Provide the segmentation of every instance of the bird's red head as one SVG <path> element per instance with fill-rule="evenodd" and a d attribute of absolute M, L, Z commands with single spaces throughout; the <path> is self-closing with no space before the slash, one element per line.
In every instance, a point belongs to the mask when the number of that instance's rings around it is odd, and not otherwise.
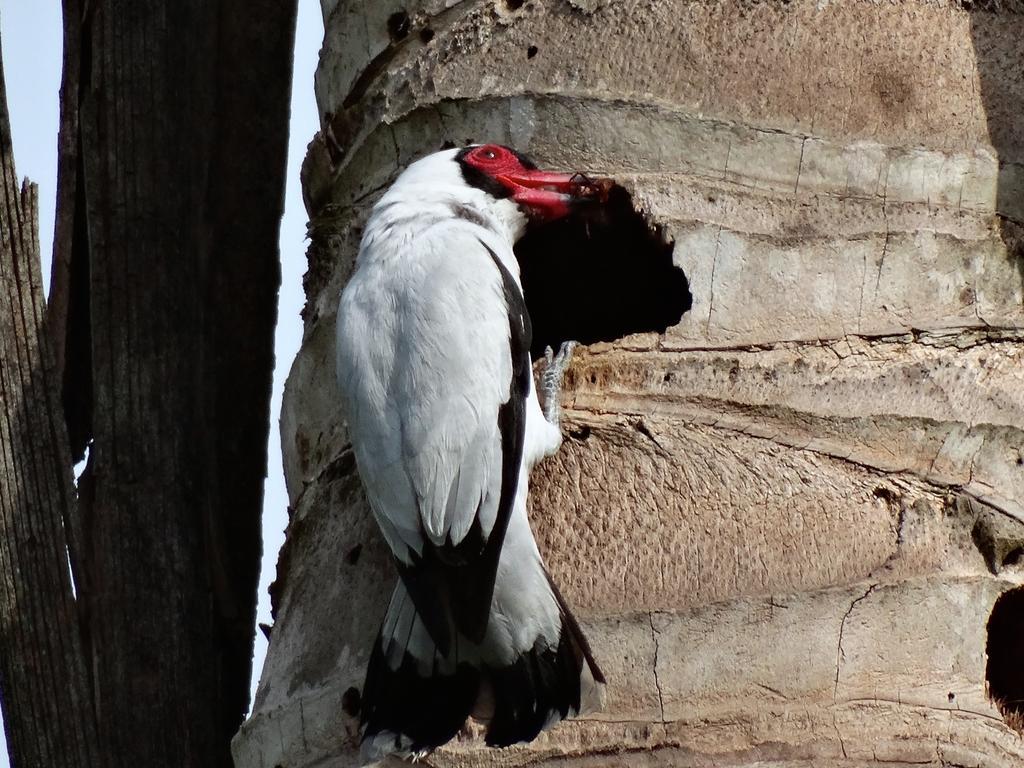
<path fill-rule="evenodd" d="M 508 147 L 492 144 L 467 147 L 456 156 L 467 182 L 482 189 L 499 198 L 510 197 L 533 214 L 546 219 L 558 218 L 568 214 L 572 202 L 588 194 L 578 175 L 555 173 L 538 170 L 533 162 L 523 155 Z"/>

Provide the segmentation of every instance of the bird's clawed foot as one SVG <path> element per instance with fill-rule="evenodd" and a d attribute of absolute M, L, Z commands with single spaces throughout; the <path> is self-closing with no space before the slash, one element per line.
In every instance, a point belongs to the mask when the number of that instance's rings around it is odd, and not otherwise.
<path fill-rule="evenodd" d="M 545 349 L 545 368 L 541 376 L 541 392 L 543 400 L 543 412 L 546 420 L 557 428 L 560 424 L 561 408 L 561 393 L 564 374 L 570 364 L 577 341 L 567 341 L 562 343 L 556 356 L 550 346 Z"/>

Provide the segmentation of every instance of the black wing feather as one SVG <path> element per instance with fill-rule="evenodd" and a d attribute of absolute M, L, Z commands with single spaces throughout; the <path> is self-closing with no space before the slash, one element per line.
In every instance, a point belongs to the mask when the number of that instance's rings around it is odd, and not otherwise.
<path fill-rule="evenodd" d="M 501 275 L 505 301 L 508 309 L 512 368 L 508 400 L 498 408 L 497 421 L 501 439 L 502 464 L 501 487 L 495 522 L 489 536 L 485 538 L 477 515 L 466 536 L 455 545 L 450 541 L 439 547 L 431 545 L 426 534 L 422 557 L 413 554 L 411 565 L 398 564 L 400 576 L 440 653 L 446 656 L 451 648 L 453 630 L 458 632 L 473 642 L 480 643 L 486 632 L 500 554 L 515 500 L 525 439 L 526 401 L 532 382 L 532 375 L 529 352 L 532 339 L 532 326 L 522 293 L 512 276 L 493 250 L 481 241 Z"/>

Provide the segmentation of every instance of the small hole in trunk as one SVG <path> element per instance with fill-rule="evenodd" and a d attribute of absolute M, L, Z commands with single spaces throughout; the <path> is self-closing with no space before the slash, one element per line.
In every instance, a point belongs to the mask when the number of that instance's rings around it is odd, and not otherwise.
<path fill-rule="evenodd" d="M 403 10 L 391 14 L 387 20 L 387 26 L 390 38 L 394 41 L 399 41 L 403 39 L 408 35 L 410 28 L 410 19 L 408 13 Z"/>
<path fill-rule="evenodd" d="M 1024 586 L 1005 591 L 997 600 L 988 621 L 986 652 L 987 656 L 986 679 L 989 695 L 999 710 L 1007 724 L 1019 732 L 1024 733 L 1024 666 L 1021 662 L 1021 650 L 1024 646 Z"/>
<path fill-rule="evenodd" d="M 1014 548 L 1004 556 L 1002 564 L 1004 568 L 1021 565 L 1024 560 L 1024 548 L 1018 546 Z"/>
<path fill-rule="evenodd" d="M 360 714 L 361 706 L 361 697 L 359 689 L 354 687 L 350 687 L 343 693 L 341 703 L 343 711 L 351 717 L 356 717 Z"/>
<path fill-rule="evenodd" d="M 536 360 L 548 345 L 557 350 L 562 341 L 575 340 L 584 344 L 614 340 L 639 332 L 662 332 L 679 322 L 683 314 L 691 308 L 692 299 L 686 275 L 672 262 L 674 243 L 667 238 L 662 227 L 654 226 L 634 207 L 630 194 L 620 185 L 613 185 L 605 203 L 584 204 L 566 218 L 533 226 L 514 246 L 520 265 L 524 296 L 534 329 L 531 353 Z"/>
<path fill-rule="evenodd" d="M 345 557 L 346 562 L 351 565 L 354 565 L 358 563 L 362 549 L 362 544 L 358 543 L 349 550 Z"/>

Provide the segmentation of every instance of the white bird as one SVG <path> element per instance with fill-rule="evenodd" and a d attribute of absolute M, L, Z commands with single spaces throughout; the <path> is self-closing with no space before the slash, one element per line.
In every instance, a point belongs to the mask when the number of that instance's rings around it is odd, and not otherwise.
<path fill-rule="evenodd" d="M 600 707 L 605 682 L 585 638 L 545 568 L 526 516 L 527 482 L 531 467 L 560 446 L 559 401 L 562 375 L 572 353 L 571 342 L 546 358 L 543 411 L 533 384 L 530 353 L 531 329 L 512 247 L 531 218 L 550 219 L 566 215 L 580 188 L 572 176 L 542 172 L 518 152 L 496 144 L 441 151 L 411 164 L 375 205 L 365 228 L 353 276 L 341 295 L 337 320 L 337 370 L 358 469 L 374 516 L 395 558 L 400 577 L 370 656 L 361 704 L 362 759 L 370 763 L 391 754 L 414 759 L 455 737 L 471 714 L 487 724 L 486 742 L 493 747 L 528 741 L 558 721 Z"/>

